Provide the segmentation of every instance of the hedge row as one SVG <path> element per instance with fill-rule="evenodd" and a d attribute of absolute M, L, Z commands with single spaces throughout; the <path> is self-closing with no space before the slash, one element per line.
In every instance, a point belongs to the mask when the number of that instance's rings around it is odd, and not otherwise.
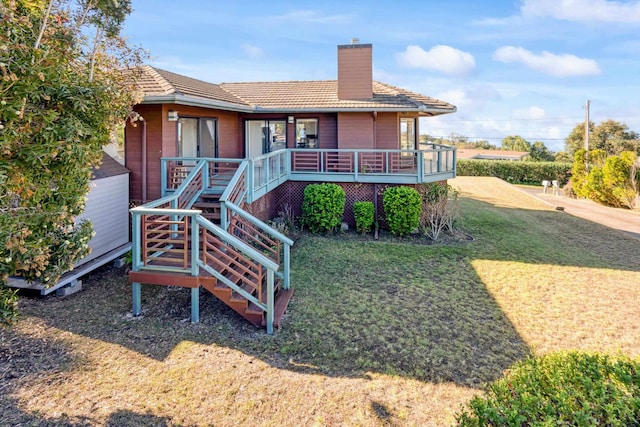
<path fill-rule="evenodd" d="M 491 176 L 500 178 L 512 183 L 531 184 L 539 185 L 544 180 L 558 180 L 562 187 L 569 181 L 572 163 L 548 162 L 537 162 L 494 160 L 457 160 L 457 176 Z"/>

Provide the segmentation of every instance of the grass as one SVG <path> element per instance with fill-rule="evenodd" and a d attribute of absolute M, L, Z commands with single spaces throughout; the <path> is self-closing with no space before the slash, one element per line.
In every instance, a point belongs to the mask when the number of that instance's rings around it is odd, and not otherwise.
<path fill-rule="evenodd" d="M 540 354 L 563 349 L 581 349 L 640 356 L 640 287 L 640 258 L 637 239 L 551 209 L 501 181 L 479 178 L 458 178 L 451 183 L 461 190 L 461 227 L 475 238 L 470 242 L 418 246 L 409 239 L 364 239 L 351 234 L 335 236 L 304 236 L 296 242 L 292 256 L 292 281 L 295 293 L 282 327 L 273 337 L 253 328 L 203 290 L 201 297 L 201 324 L 189 324 L 189 290 L 143 286 L 143 318 L 130 318 L 130 290 L 123 270 L 106 268 L 85 279 L 84 291 L 66 298 L 20 298 L 22 318 L 13 329 L 0 329 L 0 409 L 3 425 L 172 425 L 351 426 L 359 425 L 450 426 L 459 407 L 480 392 L 483 383 L 498 378 L 509 365 L 531 353 Z"/>

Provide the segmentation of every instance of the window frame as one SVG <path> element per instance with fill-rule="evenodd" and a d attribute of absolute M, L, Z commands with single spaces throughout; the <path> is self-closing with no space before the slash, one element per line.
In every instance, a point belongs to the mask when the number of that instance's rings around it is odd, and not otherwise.
<path fill-rule="evenodd" d="M 295 148 L 319 148 L 319 121 L 320 121 L 318 117 L 303 117 L 295 119 L 294 131 L 295 135 Z M 314 122 L 315 133 L 309 135 L 305 129 L 304 137 L 300 137 L 299 122 Z M 309 141 L 313 139 L 313 142 Z"/>
<path fill-rule="evenodd" d="M 402 150 L 417 150 L 418 139 L 417 130 L 417 117 L 401 117 L 399 124 L 399 148 Z M 406 146 L 403 146 L 403 136 L 406 132 L 407 138 L 408 143 L 409 130 L 407 125 L 407 132 L 403 131 L 403 122 L 407 123 L 412 122 L 413 130 L 413 136 L 412 134 L 413 142 L 413 147 L 409 148 L 407 143 Z M 402 154 L 407 154 L 406 152 Z"/>
<path fill-rule="evenodd" d="M 201 126 L 203 121 L 210 120 L 214 122 L 215 137 L 213 141 L 213 158 L 218 157 L 219 135 L 219 122 L 218 117 L 204 116 L 179 116 L 176 125 L 176 157 L 184 157 L 181 153 L 184 148 L 181 142 L 181 125 L 180 121 L 183 119 L 197 120 L 196 129 L 196 157 L 201 158 Z"/>

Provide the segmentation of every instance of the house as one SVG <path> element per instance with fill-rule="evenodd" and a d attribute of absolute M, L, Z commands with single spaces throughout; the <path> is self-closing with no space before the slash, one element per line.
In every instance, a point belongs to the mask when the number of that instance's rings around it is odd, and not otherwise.
<path fill-rule="evenodd" d="M 531 153 L 524 151 L 496 150 L 484 149 L 475 149 L 459 148 L 457 151 L 457 160 L 464 160 L 472 159 L 483 160 L 505 160 L 522 161 L 529 157 Z"/>
<path fill-rule="evenodd" d="M 434 144 L 418 149 L 419 118 L 453 113 L 457 108 L 447 102 L 372 80 L 372 45 L 355 43 L 337 46 L 338 79 L 327 81 L 209 83 L 148 66 L 142 67 L 138 81 L 144 96 L 143 101 L 134 107 L 140 118 L 125 129 L 125 165 L 131 170 L 130 193 L 133 203 L 143 205 L 132 210 L 133 268 L 130 277 L 134 290 L 134 314 L 140 313 L 140 283 L 187 286 L 192 288 L 192 320 L 197 321 L 197 289 L 202 285 L 254 324 L 266 324 L 268 332 L 278 322 L 277 301 L 271 289 L 279 277 L 287 302 L 290 297 L 288 272 L 288 249 L 293 242 L 264 223 L 286 205 L 299 215 L 305 186 L 314 182 L 335 182 L 342 186 L 347 196 L 344 220 L 353 223 L 351 207 L 358 200 L 378 201 L 384 186 L 440 182 L 455 177 L 455 148 Z M 201 246 L 213 252 L 199 255 L 188 248 Z M 232 273 L 238 265 L 242 272 Z M 258 278 L 253 271 L 261 270 Z"/>

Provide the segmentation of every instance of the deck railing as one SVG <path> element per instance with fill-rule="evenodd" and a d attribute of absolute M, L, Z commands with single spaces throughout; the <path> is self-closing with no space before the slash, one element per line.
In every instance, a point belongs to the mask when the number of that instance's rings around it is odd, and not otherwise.
<path fill-rule="evenodd" d="M 432 182 L 454 178 L 456 174 L 456 148 L 437 144 L 421 144 L 419 150 L 323 149 L 283 149 L 250 159 L 206 158 L 210 165 L 208 178 L 210 182 L 218 182 L 217 189 L 230 181 L 232 171 L 235 172 L 242 162 L 247 162 L 245 182 L 246 199 L 250 204 L 288 180 L 297 181 L 405 184 L 415 184 Z M 202 159 L 196 158 L 164 158 L 161 160 L 163 177 L 162 186 L 163 195 L 171 193 L 178 184 L 181 175 L 176 167 L 187 167 Z M 213 185 L 205 191 L 214 191 Z"/>
<path fill-rule="evenodd" d="M 247 173 L 251 166 L 251 162 L 243 161 L 237 169 L 235 174 L 228 184 L 226 189 L 220 198 L 221 210 L 221 228 L 263 253 L 282 268 L 282 272 L 276 273 L 283 279 L 283 289 L 290 289 L 290 274 L 289 270 L 290 260 L 290 249 L 293 244 L 292 240 L 263 222 L 243 210 L 244 205 L 247 194 L 247 183 L 257 181 L 249 177 Z M 278 158 L 274 156 L 264 163 L 272 165 L 272 171 L 278 170 L 280 166 Z M 268 174 L 260 175 L 260 179 L 272 177 Z M 260 182 L 268 183 L 266 179 Z"/>

